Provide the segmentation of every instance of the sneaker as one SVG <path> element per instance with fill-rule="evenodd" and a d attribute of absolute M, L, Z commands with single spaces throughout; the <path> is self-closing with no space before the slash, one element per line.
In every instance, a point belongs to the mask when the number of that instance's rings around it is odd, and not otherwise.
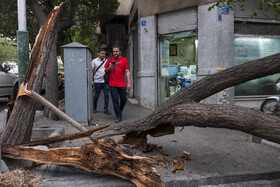
<path fill-rule="evenodd" d="M 97 110 L 93 109 L 93 113 L 97 113 Z"/>
<path fill-rule="evenodd" d="M 117 118 L 115 121 L 115 123 L 117 123 L 121 122 L 121 118 Z"/>
<path fill-rule="evenodd" d="M 107 110 L 108 111 L 104 111 L 105 114 L 110 115 L 112 114 Z"/>

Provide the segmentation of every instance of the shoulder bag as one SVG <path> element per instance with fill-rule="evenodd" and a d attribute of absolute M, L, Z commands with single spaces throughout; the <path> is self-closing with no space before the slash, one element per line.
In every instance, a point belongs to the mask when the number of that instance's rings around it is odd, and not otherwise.
<path fill-rule="evenodd" d="M 110 71 L 106 72 L 105 72 L 104 76 L 103 79 L 104 77 L 104 81 L 108 86 L 109 84 L 109 79 Z M 110 57 L 110 62 L 109 65 L 111 63 L 112 57 Z"/>

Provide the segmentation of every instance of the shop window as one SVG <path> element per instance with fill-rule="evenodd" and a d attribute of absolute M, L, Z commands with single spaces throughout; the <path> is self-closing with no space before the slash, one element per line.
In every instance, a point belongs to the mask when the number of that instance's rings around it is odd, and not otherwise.
<path fill-rule="evenodd" d="M 198 57 L 197 48 L 197 33 L 192 32 L 183 33 L 177 34 L 167 35 L 160 38 L 160 54 L 159 91 L 159 99 L 160 103 L 164 102 L 167 99 L 172 95 L 181 89 L 188 86 L 193 83 L 197 81 L 197 55 Z"/>
<path fill-rule="evenodd" d="M 239 36 L 234 37 L 234 65 L 242 64 L 247 62 L 253 60 L 272 55 L 280 52 L 280 38 L 266 37 L 259 37 Z M 278 94 L 275 85 L 276 79 L 280 78 L 280 74 L 273 74 L 275 75 L 268 76 L 261 78 L 249 81 L 245 83 L 235 86 L 235 96 L 244 96 L 265 95 L 271 95 Z"/>

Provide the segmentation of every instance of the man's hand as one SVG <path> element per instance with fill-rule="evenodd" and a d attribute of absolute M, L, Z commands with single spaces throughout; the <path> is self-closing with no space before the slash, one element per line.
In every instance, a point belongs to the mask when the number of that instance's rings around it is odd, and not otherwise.
<path fill-rule="evenodd" d="M 115 68 L 115 64 L 110 64 L 110 67 L 109 68 L 111 69 Z"/>
<path fill-rule="evenodd" d="M 130 90 L 131 88 L 131 86 L 129 82 L 127 85 L 127 90 Z"/>
<path fill-rule="evenodd" d="M 125 69 L 125 73 L 127 81 L 127 90 L 130 90 L 131 88 L 130 80 L 130 76 L 129 69 Z"/>
<path fill-rule="evenodd" d="M 108 72 L 116 66 L 112 64 L 109 64 L 111 65 L 107 68 L 105 68 L 105 72 Z"/>
<path fill-rule="evenodd" d="M 92 87 L 94 87 L 94 81 L 92 81 Z"/>

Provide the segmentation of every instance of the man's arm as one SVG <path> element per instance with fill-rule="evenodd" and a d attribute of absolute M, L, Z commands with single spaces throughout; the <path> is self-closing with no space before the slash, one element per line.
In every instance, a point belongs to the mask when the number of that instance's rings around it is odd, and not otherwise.
<path fill-rule="evenodd" d="M 127 82 L 127 90 L 130 90 L 131 86 L 130 81 L 130 74 L 129 69 L 125 69 L 125 71 Z"/>
<path fill-rule="evenodd" d="M 94 67 L 94 63 L 92 61 L 92 86 L 94 86 L 94 71 L 95 71 Z"/>
<path fill-rule="evenodd" d="M 108 72 L 112 69 L 114 69 L 110 66 L 107 68 L 105 68 L 105 72 L 107 73 Z"/>
<path fill-rule="evenodd" d="M 113 66 L 110 62 L 112 61 L 108 59 L 111 59 L 113 57 L 109 57 L 111 58 L 108 58 L 104 66 L 105 68 L 105 72 L 107 73 L 108 72 L 116 66 L 114 64 Z M 106 69 L 106 66 L 110 66 L 108 67 Z"/>

